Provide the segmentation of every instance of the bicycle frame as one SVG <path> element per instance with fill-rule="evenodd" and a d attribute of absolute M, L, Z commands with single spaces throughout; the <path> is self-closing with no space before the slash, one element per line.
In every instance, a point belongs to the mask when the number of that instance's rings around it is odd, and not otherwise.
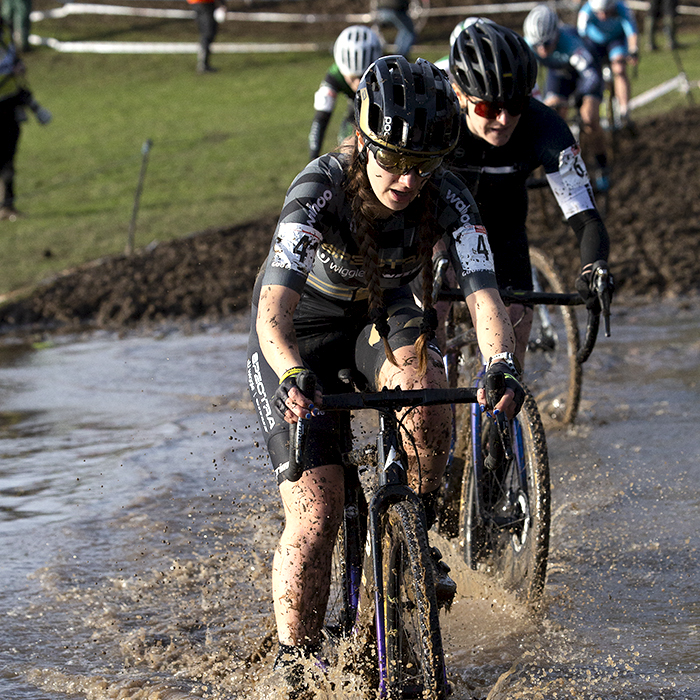
<path fill-rule="evenodd" d="M 342 622 L 343 633 L 353 636 L 360 634 L 366 626 L 362 611 L 363 589 L 371 594 L 374 606 L 373 623 L 375 632 L 378 667 L 378 691 L 380 699 L 390 697 L 387 643 L 384 614 L 385 610 L 382 550 L 382 518 L 392 504 L 408 501 L 414 504 L 425 529 L 426 524 L 421 498 L 408 486 L 407 457 L 401 440 L 399 420 L 394 411 L 399 408 L 444 403 L 455 400 L 466 403 L 476 401 L 476 391 L 472 389 L 427 390 L 387 391 L 365 394 L 358 393 L 326 396 L 323 404 L 324 410 L 357 410 L 371 407 L 379 412 L 380 425 L 376 440 L 376 452 L 369 447 L 347 453 L 342 460 L 345 471 L 345 503 L 343 516 L 344 536 L 343 564 L 345 568 L 343 597 L 347 616 Z M 359 465 L 371 466 L 376 464 L 379 484 L 366 505 L 358 473 Z M 390 405 L 390 408 L 382 407 L 382 403 Z"/>

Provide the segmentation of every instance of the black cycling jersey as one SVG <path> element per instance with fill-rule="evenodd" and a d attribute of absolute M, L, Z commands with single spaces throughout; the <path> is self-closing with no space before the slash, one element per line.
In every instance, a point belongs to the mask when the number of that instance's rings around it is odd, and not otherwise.
<path fill-rule="evenodd" d="M 299 351 L 305 365 L 317 375 L 325 394 L 344 390 L 336 374 L 340 369 L 357 368 L 372 384 L 386 359 L 383 343 L 368 316 L 368 298 L 362 260 L 351 222 L 353 214 L 344 189 L 347 156 L 328 153 L 311 162 L 289 187 L 266 263 L 256 281 L 251 318 L 255 319 L 262 285 L 283 285 L 301 294 L 294 315 L 294 327 Z M 408 286 L 420 271 L 418 229 L 421 206 L 417 203 L 376 222 L 380 280 L 390 328 L 388 339 L 393 350 L 413 344 L 418 337 L 422 314 Z M 484 288 L 495 288 L 496 282 L 487 235 L 468 189 L 453 173 L 438 170 L 428 184 L 436 186 L 434 226 L 444 242 L 465 296 Z M 279 380 L 263 355 L 253 321 L 249 340 L 247 372 L 250 390 L 278 480 L 283 480 L 288 456 L 287 438 L 288 426 L 272 408 L 272 399 Z M 322 464 L 338 463 L 347 425 L 333 412 L 319 419 L 315 417 L 310 429 L 317 437 L 309 440 L 308 468 Z"/>
<path fill-rule="evenodd" d="M 476 201 L 489 237 L 495 260 L 496 273 L 500 285 L 526 289 L 531 288 L 526 223 L 528 208 L 527 179 L 538 166 L 543 165 L 550 186 L 564 215 L 578 236 L 581 247 L 582 265 L 607 258 L 609 245 L 607 231 L 596 210 L 594 197 L 580 149 L 564 120 L 552 109 L 532 97 L 507 144 L 497 147 L 472 134 L 464 122 L 458 145 L 446 165 L 466 182 Z"/>
<path fill-rule="evenodd" d="M 309 135 L 309 160 L 312 160 L 320 155 L 325 134 L 327 127 L 333 113 L 338 95 L 343 93 L 348 99 L 347 111 L 340 128 L 340 133 L 343 137 L 348 135 L 349 127 L 354 125 L 354 99 L 355 93 L 345 79 L 338 66 L 334 63 L 329 69 L 314 96 L 314 108 L 315 112 Z"/>
<path fill-rule="evenodd" d="M 273 239 L 264 274 L 264 284 L 281 284 L 300 292 L 307 286 L 324 296 L 346 305 L 367 299 L 362 256 L 352 228 L 352 210 L 344 189 L 346 155 L 327 154 L 311 162 L 294 180 L 288 191 Z M 458 276 L 460 286 L 466 297 L 478 289 L 495 286 L 492 255 L 488 245 L 486 232 L 471 195 L 460 179 L 445 169 L 431 176 L 432 183 L 438 190 L 433 218 L 437 232 L 443 238 Z M 420 271 L 418 229 L 421 204 L 418 200 L 406 208 L 376 222 L 381 284 L 382 289 L 395 289 L 408 284 Z"/>

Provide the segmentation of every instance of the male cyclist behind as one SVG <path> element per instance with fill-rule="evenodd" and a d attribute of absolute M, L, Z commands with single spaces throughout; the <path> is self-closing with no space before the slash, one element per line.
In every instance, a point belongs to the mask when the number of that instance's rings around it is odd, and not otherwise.
<path fill-rule="evenodd" d="M 599 114 L 603 91 L 603 81 L 600 65 L 583 38 L 578 35 L 575 28 L 561 23 L 555 11 L 547 5 L 541 4 L 533 8 L 524 21 L 523 31 L 525 39 L 535 52 L 540 63 L 548 69 L 544 93 L 544 102 L 558 111 L 563 118 L 567 117 L 570 96 L 574 96 L 579 107 L 583 134 L 596 162 L 595 183 L 596 191 L 606 191 L 609 187 L 605 135 L 601 126 Z"/>
<path fill-rule="evenodd" d="M 480 19 L 467 25 L 456 38 L 450 52 L 449 65 L 453 87 L 458 97 L 464 118 L 459 140 L 448 167 L 465 180 L 476 201 L 487 231 L 499 286 L 531 290 L 532 284 L 526 225 L 528 206 L 527 177 L 543 164 L 548 182 L 566 219 L 576 235 L 580 248 L 581 270 L 576 287 L 589 306 L 597 304 L 597 296 L 591 288 L 594 269 L 607 265 L 609 242 L 607 230 L 596 207 L 587 172 L 577 144 L 567 124 L 556 112 L 531 96 L 537 77 L 537 59 L 523 38 L 511 30 L 491 22 Z M 509 311 L 516 335 L 516 357 L 523 367 L 533 314 L 532 307 L 511 303 Z"/>
<path fill-rule="evenodd" d="M 353 25 L 343 30 L 337 38 L 333 49 L 334 61 L 314 96 L 314 105 L 315 113 L 309 135 L 309 161 L 317 158 L 321 153 L 322 145 L 326 130 L 334 109 L 339 92 L 345 94 L 348 99 L 348 108 L 340 129 L 339 142 L 354 132 L 354 97 L 362 75 L 369 66 L 383 54 L 383 45 L 381 39 L 371 28 L 361 25 Z"/>
<path fill-rule="evenodd" d="M 615 93 L 618 101 L 622 123 L 627 126 L 631 126 L 628 115 L 628 105 L 631 89 L 626 67 L 628 62 L 636 67 L 638 60 L 638 30 L 633 14 L 622 0 L 588 0 L 579 10 L 577 24 L 578 33 L 589 41 L 601 64 L 609 62 L 613 77 Z"/>

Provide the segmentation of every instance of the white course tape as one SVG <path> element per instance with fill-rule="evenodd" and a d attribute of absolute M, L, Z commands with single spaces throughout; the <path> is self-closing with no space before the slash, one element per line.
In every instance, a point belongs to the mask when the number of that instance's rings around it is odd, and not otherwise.
<path fill-rule="evenodd" d="M 60 41 L 54 38 L 30 35 L 29 40 L 30 44 L 37 46 L 47 46 L 59 52 L 70 53 L 128 54 L 197 54 L 199 43 L 189 42 L 128 42 Z M 328 45 L 311 43 L 302 44 L 234 43 L 214 43 L 211 47 L 212 53 L 273 53 L 296 52 L 319 52 L 328 50 Z"/>

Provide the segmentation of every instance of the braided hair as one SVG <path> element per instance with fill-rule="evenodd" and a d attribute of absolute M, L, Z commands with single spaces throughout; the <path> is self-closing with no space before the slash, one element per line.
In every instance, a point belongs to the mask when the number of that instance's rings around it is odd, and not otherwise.
<path fill-rule="evenodd" d="M 361 151 L 356 138 L 347 140 L 344 149 L 350 158 L 346 179 L 346 191 L 350 200 L 353 217 L 353 223 L 363 261 L 363 268 L 368 292 L 369 306 L 369 317 L 383 342 L 387 359 L 394 365 L 399 366 L 388 341 L 389 332 L 388 311 L 382 294 L 379 255 L 376 245 L 377 235 L 376 223 L 381 213 L 385 211 L 373 191 L 366 171 L 367 149 Z M 423 316 L 419 326 L 420 334 L 414 345 L 418 361 L 418 373 L 422 378 L 428 370 L 428 342 L 434 338 L 437 325 L 437 313 L 433 305 L 433 278 L 432 249 L 438 238 L 434 228 L 434 205 L 437 195 L 437 188 L 429 179 L 409 207 L 420 207 L 421 217 L 418 226 L 419 248 L 419 258 L 421 269 L 423 296 L 422 300 Z"/>

